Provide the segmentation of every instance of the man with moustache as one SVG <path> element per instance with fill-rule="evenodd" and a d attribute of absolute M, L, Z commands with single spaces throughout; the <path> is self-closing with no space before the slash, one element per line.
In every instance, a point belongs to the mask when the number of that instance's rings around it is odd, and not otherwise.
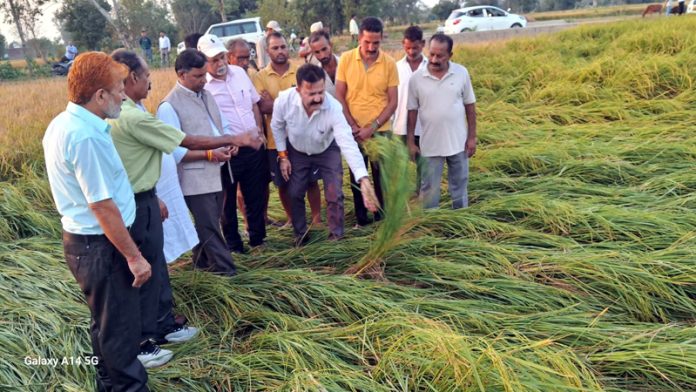
<path fill-rule="evenodd" d="M 345 116 L 358 143 L 364 143 L 375 135 L 390 135 L 391 124 L 389 121 L 396 108 L 398 100 L 398 74 L 395 62 L 390 56 L 380 50 L 380 45 L 383 38 L 383 24 L 377 17 L 367 17 L 361 22 L 359 34 L 359 47 L 343 53 L 339 62 L 336 78 L 336 97 L 342 105 Z M 354 177 L 351 177 L 354 205 L 358 225 L 363 226 L 370 223 L 361 193 Z M 378 162 L 370 162 L 376 194 L 380 204 L 383 204 L 379 166 Z M 378 212 L 373 214 L 375 222 L 380 220 L 382 215 Z M 364 155 L 365 163 L 369 159 Z"/>
<path fill-rule="evenodd" d="M 215 137 L 188 135 L 159 120 L 146 111 L 142 104 L 151 87 L 150 72 L 147 63 L 134 52 L 119 48 L 110 55 L 114 60 L 128 67 L 129 73 L 124 83 L 127 98 L 122 107 L 122 114 L 117 120 L 108 120 L 112 127 L 112 139 L 126 170 L 135 195 L 136 207 L 136 217 L 130 233 L 140 250 L 151 263 L 153 276 L 141 289 L 141 309 L 143 326 L 140 359 L 146 368 L 164 365 L 171 357 L 171 351 L 158 349 L 157 343 L 180 342 L 188 341 L 196 335 L 198 329 L 175 323 L 172 292 L 164 252 L 163 220 L 168 217 L 168 207 L 157 195 L 155 188 L 161 173 L 163 154 L 170 154 L 179 146 L 194 150 L 208 150 L 246 142 L 243 138 Z M 215 152 L 218 159 L 227 160 L 230 156 L 225 150 Z"/>
<path fill-rule="evenodd" d="M 249 246 L 253 248 L 262 245 L 266 236 L 264 213 L 264 202 L 268 182 L 266 177 L 262 175 L 267 169 L 266 149 L 255 149 L 247 147 L 241 147 L 236 157 L 221 167 L 223 191 L 223 214 L 221 219 L 222 229 L 229 249 L 234 252 L 244 253 L 243 241 L 239 233 L 237 219 L 237 188 L 241 189 L 244 198 Z M 227 64 L 227 51 L 218 37 L 214 35 L 205 35 L 199 40 L 198 48 L 207 58 L 207 79 L 206 90 L 212 94 L 225 119 L 230 125 L 229 129 L 235 134 L 242 134 L 246 132 L 254 132 L 263 139 L 261 114 L 257 105 L 260 98 L 250 79 L 242 68 Z"/>
<path fill-rule="evenodd" d="M 425 43 L 422 29 L 417 26 L 410 26 L 404 32 L 402 45 L 405 55 L 402 59 L 396 62 L 399 77 L 398 98 L 398 104 L 394 115 L 393 126 L 393 132 L 401 138 L 406 146 L 407 145 L 406 134 L 408 112 L 407 108 L 408 96 L 408 88 L 410 79 L 415 72 L 426 67 L 428 62 L 422 53 Z M 421 131 L 420 121 L 417 120 L 415 131 L 415 146 L 419 146 Z M 416 188 L 416 193 L 419 193 L 420 187 L 421 170 L 419 165 L 417 169 Z M 419 155 L 414 151 L 411 158 L 418 161 Z"/>
<path fill-rule="evenodd" d="M 270 64 L 270 60 L 268 52 L 268 38 L 271 33 L 280 33 L 282 30 L 279 23 L 276 20 L 272 20 L 267 23 L 265 32 L 264 36 L 259 39 L 256 44 L 256 64 L 259 70 L 265 67 Z"/>
<path fill-rule="evenodd" d="M 273 104 L 278 95 L 282 91 L 296 86 L 296 75 L 297 67 L 289 62 L 288 56 L 289 52 L 285 38 L 279 32 L 271 32 L 267 37 L 268 54 L 271 60 L 270 64 L 260 71 L 254 77 L 253 82 L 261 98 L 259 105 L 260 111 L 265 117 L 265 124 L 267 143 L 269 169 L 272 181 L 278 187 L 280 199 L 287 217 L 287 226 L 292 224 L 291 208 L 287 182 L 280 174 L 279 159 L 287 156 L 287 152 L 279 153 L 276 148 L 276 141 L 272 132 L 271 123 L 273 112 Z M 312 216 L 312 224 L 316 226 L 321 224 L 321 194 L 317 182 L 319 178 L 319 170 L 315 168 L 307 193 Z"/>
<path fill-rule="evenodd" d="M 305 64 L 297 70 L 297 88 L 282 91 L 274 103 L 274 116 L 271 124 L 280 158 L 280 170 L 284 179 L 289 182 L 289 191 L 292 202 L 292 219 L 296 245 L 300 245 L 308 241 L 304 196 L 311 177 L 311 172 L 315 167 L 319 169 L 324 182 L 325 195 L 327 202 L 327 218 L 330 240 L 337 240 L 343 237 L 344 231 L 343 195 L 342 186 L 343 172 L 341 154 L 345 157 L 352 172 L 359 182 L 366 207 L 371 211 L 377 211 L 378 205 L 359 148 L 352 136 L 352 132 L 343 115 L 342 106 L 330 95 L 325 95 L 325 75 L 321 68 L 312 64 Z"/>
<path fill-rule="evenodd" d="M 91 313 L 90 331 L 93 354 L 98 360 L 96 367 L 96 384 L 99 391 L 147 391 L 147 373 L 137 357 L 141 333 L 139 288 L 151 278 L 151 264 L 144 258 L 127 230 L 135 221 L 136 209 L 132 190 L 125 170 L 111 139 L 109 126 L 105 119 L 119 117 L 122 103 L 125 99 L 123 79 L 128 75 L 128 69 L 101 52 L 87 52 L 76 58 L 67 76 L 69 102 L 66 109 L 51 121 L 42 141 L 48 178 L 53 199 L 61 217 L 64 253 L 67 265 L 81 289 Z"/>
<path fill-rule="evenodd" d="M 175 86 L 159 105 L 157 116 L 163 121 L 189 135 L 210 136 L 220 136 L 230 139 L 235 146 L 246 145 L 256 148 L 260 148 L 261 140 L 257 134 L 246 133 L 236 137 L 228 128 L 228 124 L 224 119 L 211 93 L 204 89 L 206 81 L 206 57 L 199 50 L 187 49 L 177 57 L 175 64 L 178 80 Z M 236 270 L 221 231 L 219 222 L 222 208 L 222 188 L 220 172 L 221 163 L 217 161 L 211 151 L 208 155 L 208 161 L 181 162 L 178 167 L 178 171 L 181 187 L 186 203 L 194 218 L 195 226 L 200 242 L 193 250 L 193 258 L 194 266 L 218 274 L 230 276 L 235 274 Z"/>
<path fill-rule="evenodd" d="M 311 34 L 309 38 L 309 45 L 314 59 L 322 68 L 325 74 L 325 92 L 335 97 L 336 87 L 335 88 L 336 70 L 337 72 L 339 58 L 333 52 L 333 47 L 330 40 L 329 34 L 324 30 L 320 30 Z"/>
<path fill-rule="evenodd" d="M 421 186 L 421 193 L 425 208 L 435 208 L 439 206 L 441 177 L 445 161 L 448 167 L 448 181 L 453 209 L 468 207 L 467 187 L 468 183 L 468 159 L 474 155 L 476 150 L 476 120 L 475 97 L 469 74 L 466 68 L 450 61 L 452 54 L 453 42 L 450 36 L 439 33 L 432 36 L 430 42 L 428 66 L 415 72 L 409 83 L 407 134 L 409 150 L 414 154 L 420 152 L 426 163 Z M 420 149 L 415 143 L 415 131 L 417 120 L 421 120 L 422 130 Z"/>

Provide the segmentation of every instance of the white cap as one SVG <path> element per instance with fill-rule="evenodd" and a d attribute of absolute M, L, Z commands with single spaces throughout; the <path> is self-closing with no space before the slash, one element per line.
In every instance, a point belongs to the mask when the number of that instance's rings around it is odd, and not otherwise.
<path fill-rule="evenodd" d="M 313 23 L 310 27 L 310 33 L 315 33 L 313 32 L 319 31 L 323 29 L 323 24 L 321 21 Z"/>
<path fill-rule="evenodd" d="M 199 38 L 197 45 L 197 49 L 202 52 L 206 57 L 210 58 L 214 57 L 220 53 L 227 51 L 224 45 L 220 39 L 215 35 L 209 34 L 205 34 Z"/>
<path fill-rule="evenodd" d="M 279 23 L 277 21 L 273 20 L 270 20 L 266 26 L 266 29 L 272 29 L 278 32 L 282 31 L 282 30 Z"/>

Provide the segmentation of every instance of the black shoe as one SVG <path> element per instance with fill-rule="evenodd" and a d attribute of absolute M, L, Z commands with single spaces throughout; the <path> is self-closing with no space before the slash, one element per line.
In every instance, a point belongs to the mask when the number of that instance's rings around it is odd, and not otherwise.
<path fill-rule="evenodd" d="M 309 237 L 309 233 L 304 234 L 306 235 L 295 237 L 295 247 L 301 247 L 305 245 L 309 242 L 310 238 Z"/>

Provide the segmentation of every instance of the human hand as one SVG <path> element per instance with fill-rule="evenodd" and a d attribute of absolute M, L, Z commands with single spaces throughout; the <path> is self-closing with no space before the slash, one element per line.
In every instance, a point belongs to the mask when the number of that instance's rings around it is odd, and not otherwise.
<path fill-rule="evenodd" d="M 285 181 L 289 181 L 290 176 L 292 171 L 290 160 L 287 158 L 280 158 L 279 162 L 280 166 L 281 175 Z"/>
<path fill-rule="evenodd" d="M 127 259 L 129 269 L 134 276 L 134 280 L 132 284 L 133 287 L 138 288 L 142 286 L 149 279 L 151 275 L 151 267 L 147 260 L 139 253 L 137 256 Z"/>
<path fill-rule="evenodd" d="M 169 214 L 168 209 L 166 205 L 162 200 L 158 198 L 159 207 L 160 211 L 161 220 L 164 221 L 167 219 Z"/>
<path fill-rule="evenodd" d="M 224 162 L 228 161 L 231 157 L 230 151 L 230 147 L 222 147 L 212 150 L 212 162 Z"/>
<path fill-rule="evenodd" d="M 233 145 L 229 148 L 229 153 L 231 157 L 237 156 L 239 152 L 239 146 Z"/>
<path fill-rule="evenodd" d="M 375 193 L 374 189 L 368 177 L 363 177 L 360 181 L 360 187 L 363 199 L 365 205 L 368 210 L 373 213 L 377 211 L 381 207 Z"/>
<path fill-rule="evenodd" d="M 415 160 L 417 155 L 418 156 L 420 154 L 420 150 L 418 146 L 414 143 L 410 143 L 409 141 L 408 146 L 409 153 L 411 160 Z"/>
<path fill-rule="evenodd" d="M 465 150 L 467 154 L 468 159 L 469 158 L 473 157 L 476 151 L 477 143 L 476 139 L 474 138 L 468 138 L 465 145 Z"/>

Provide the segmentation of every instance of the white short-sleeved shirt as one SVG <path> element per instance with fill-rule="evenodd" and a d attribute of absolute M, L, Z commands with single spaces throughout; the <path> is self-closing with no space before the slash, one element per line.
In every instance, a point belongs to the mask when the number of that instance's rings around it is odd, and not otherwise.
<path fill-rule="evenodd" d="M 464 151 L 468 132 L 464 105 L 473 104 L 476 100 L 468 71 L 464 66 L 450 62 L 448 71 L 442 79 L 438 79 L 430 74 L 427 67 L 419 70 L 412 76 L 409 85 L 408 110 L 417 110 L 422 127 L 420 142 L 421 155 L 425 157 L 446 156 L 451 156 Z"/>
<path fill-rule="evenodd" d="M 413 74 L 419 70 L 427 66 L 428 60 L 423 56 L 421 63 L 416 71 L 412 71 L 410 64 L 409 64 L 406 55 L 402 59 L 396 62 L 399 79 L 398 94 L 398 104 L 394 115 L 393 124 L 393 133 L 397 135 L 407 135 L 407 111 L 409 81 Z M 421 126 L 419 118 L 416 123 L 415 133 L 416 137 L 421 135 Z"/>

